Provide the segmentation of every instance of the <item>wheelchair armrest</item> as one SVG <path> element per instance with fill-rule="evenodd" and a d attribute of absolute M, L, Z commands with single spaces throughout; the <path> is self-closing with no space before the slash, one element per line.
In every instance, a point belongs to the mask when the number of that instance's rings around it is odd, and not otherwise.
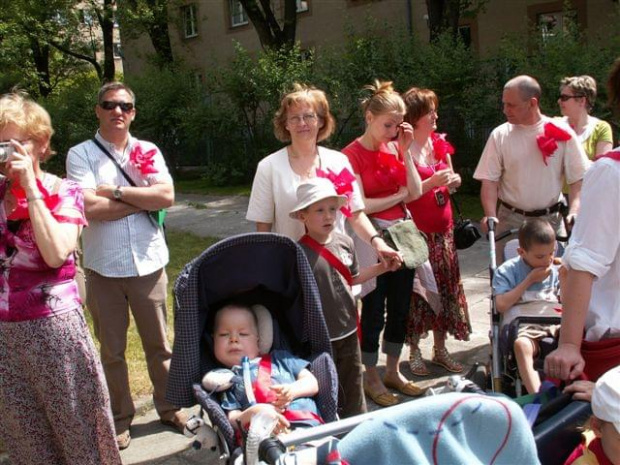
<path fill-rule="evenodd" d="M 533 431 L 540 461 L 546 465 L 563 464 L 566 459 L 575 447 L 580 443 L 581 437 L 578 427 L 584 424 L 591 414 L 591 407 L 589 402 L 577 401 L 573 401 L 550 418 L 538 425 L 534 427 Z"/>

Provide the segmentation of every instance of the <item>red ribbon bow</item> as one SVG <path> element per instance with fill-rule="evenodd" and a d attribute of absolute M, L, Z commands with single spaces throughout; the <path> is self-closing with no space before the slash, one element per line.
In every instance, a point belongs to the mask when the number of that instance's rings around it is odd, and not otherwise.
<path fill-rule="evenodd" d="M 11 214 L 7 216 L 7 220 L 24 220 L 29 219 L 28 202 L 26 194 L 24 190 L 18 182 L 9 189 L 16 201 L 16 208 Z M 56 209 L 60 202 L 58 194 L 50 195 L 38 178 L 36 182 L 38 189 L 43 198 L 43 201 L 49 210 L 53 212 Z"/>
<path fill-rule="evenodd" d="M 328 168 L 326 172 L 318 168 L 316 171 L 317 176 L 320 177 L 325 178 L 331 181 L 338 195 L 343 195 L 347 197 L 347 203 L 340 208 L 345 217 L 350 217 L 352 216 L 350 203 L 353 192 L 353 187 L 352 183 L 356 180 L 355 176 L 346 168 L 342 169 L 338 175 Z"/>
<path fill-rule="evenodd" d="M 548 165 L 547 160 L 558 149 L 557 140 L 562 142 L 567 141 L 572 137 L 569 133 L 549 122 L 544 125 L 544 134 L 538 135 L 536 139 L 539 148 L 542 153 L 544 165 Z"/>
<path fill-rule="evenodd" d="M 406 169 L 403 163 L 392 154 L 383 151 L 379 151 L 376 161 L 376 176 L 382 185 L 396 184 L 400 186 L 407 186 L 406 173 Z"/>
<path fill-rule="evenodd" d="M 447 155 L 453 155 L 455 152 L 455 150 L 451 143 L 446 140 L 447 134 L 441 133 L 431 132 L 431 140 L 436 160 L 439 161 L 445 161 Z"/>
<path fill-rule="evenodd" d="M 139 143 L 136 143 L 131 151 L 129 155 L 130 162 L 140 170 L 142 174 L 152 174 L 158 172 L 153 165 L 154 165 L 153 157 L 156 155 L 157 151 L 156 149 L 152 149 L 144 153 L 142 147 Z"/>

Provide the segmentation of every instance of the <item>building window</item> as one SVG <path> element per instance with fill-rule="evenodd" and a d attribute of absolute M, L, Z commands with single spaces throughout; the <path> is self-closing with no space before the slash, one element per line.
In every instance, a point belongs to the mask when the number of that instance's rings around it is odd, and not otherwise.
<path fill-rule="evenodd" d="M 539 14 L 537 18 L 537 24 L 538 28 L 541 32 L 543 40 L 556 36 L 560 32 L 564 30 L 564 13 L 561 11 Z"/>
<path fill-rule="evenodd" d="M 114 58 L 122 58 L 122 53 L 121 46 L 120 42 L 117 42 L 113 43 L 113 54 Z"/>
<path fill-rule="evenodd" d="M 238 0 L 229 0 L 230 15 L 231 21 L 231 27 L 235 27 L 245 25 L 249 23 L 248 17 L 240 1 Z"/>
<path fill-rule="evenodd" d="M 298 13 L 305 12 L 309 10 L 308 1 L 306 0 L 296 0 L 296 12 Z"/>
<path fill-rule="evenodd" d="M 461 25 L 459 26 L 458 27 L 458 34 L 461 40 L 466 48 L 471 48 L 472 42 L 472 29 L 471 25 Z"/>
<path fill-rule="evenodd" d="M 189 38 L 194 37 L 198 35 L 197 28 L 197 19 L 196 11 L 197 9 L 195 4 L 191 4 L 185 6 L 181 8 L 184 36 L 185 38 Z"/>

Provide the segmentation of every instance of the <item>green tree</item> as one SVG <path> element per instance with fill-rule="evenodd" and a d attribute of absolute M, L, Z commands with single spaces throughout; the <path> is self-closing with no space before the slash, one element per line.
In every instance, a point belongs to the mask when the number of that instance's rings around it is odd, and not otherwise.
<path fill-rule="evenodd" d="M 145 33 L 148 35 L 155 51 L 155 58 L 154 62 L 157 67 L 162 68 L 172 64 L 174 61 L 169 33 L 169 21 L 174 15 L 169 15 L 169 4 L 168 0 L 126 0 L 118 3 L 118 10 L 119 18 L 123 31 L 123 37 L 136 38 Z"/>

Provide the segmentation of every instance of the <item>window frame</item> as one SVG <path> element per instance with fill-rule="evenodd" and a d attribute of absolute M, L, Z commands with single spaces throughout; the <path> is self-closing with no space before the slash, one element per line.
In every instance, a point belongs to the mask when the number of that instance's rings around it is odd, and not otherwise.
<path fill-rule="evenodd" d="M 197 6 L 196 2 L 181 6 L 181 16 L 183 31 L 183 38 L 188 39 L 193 38 L 198 36 Z"/>

